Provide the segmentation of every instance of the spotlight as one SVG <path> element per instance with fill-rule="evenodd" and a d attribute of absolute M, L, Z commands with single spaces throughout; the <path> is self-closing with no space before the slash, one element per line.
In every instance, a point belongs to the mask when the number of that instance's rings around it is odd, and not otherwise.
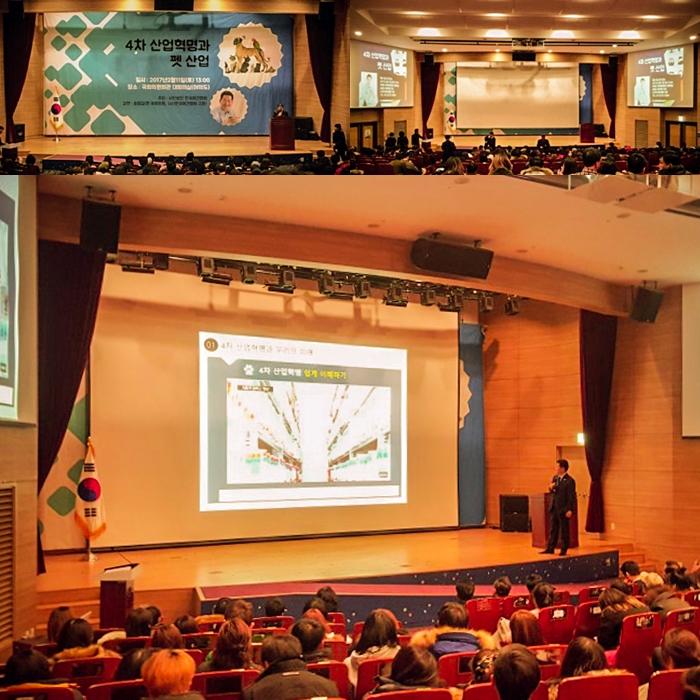
<path fill-rule="evenodd" d="M 251 263 L 243 263 L 241 270 L 241 281 L 245 284 L 254 284 L 256 280 L 256 265 Z"/>
<path fill-rule="evenodd" d="M 493 311 L 494 307 L 494 300 L 492 296 L 487 295 L 483 295 L 479 297 L 478 306 L 480 313 L 484 313 Z"/>
<path fill-rule="evenodd" d="M 232 276 L 228 273 L 219 271 L 213 258 L 200 258 L 199 263 L 199 273 L 203 282 L 228 286 L 232 280 Z"/>
<path fill-rule="evenodd" d="M 426 306 L 434 306 L 437 302 L 437 295 L 435 289 L 426 289 L 420 293 L 420 301 L 421 305 Z"/>
<path fill-rule="evenodd" d="M 519 314 L 520 309 L 519 304 L 519 300 L 515 297 L 508 297 L 505 302 L 504 310 L 507 315 L 514 316 Z"/>
<path fill-rule="evenodd" d="M 336 290 L 335 283 L 332 275 L 326 273 L 321 276 L 318 280 L 318 289 L 319 293 L 328 296 L 333 295 Z"/>
<path fill-rule="evenodd" d="M 280 271 L 280 274 L 278 284 L 274 285 L 268 285 L 268 290 L 278 292 L 290 294 L 294 292 L 296 286 L 295 281 L 295 271 L 289 268 Z"/>
<path fill-rule="evenodd" d="M 371 296 L 371 286 L 369 281 L 364 279 L 354 282 L 354 293 L 355 297 L 359 299 L 363 299 L 367 298 Z"/>
<path fill-rule="evenodd" d="M 136 260 L 128 257 L 119 260 L 123 271 L 130 272 L 150 274 L 154 274 L 156 270 L 168 270 L 169 266 L 169 257 L 167 254 L 157 253 L 153 254 L 147 253 L 136 253 Z"/>
<path fill-rule="evenodd" d="M 388 306 L 403 307 L 407 306 L 408 302 L 404 297 L 404 291 L 400 284 L 393 283 L 388 288 L 383 300 L 384 304 Z"/>
<path fill-rule="evenodd" d="M 445 302 L 446 303 L 438 304 L 439 311 L 450 312 L 461 312 L 463 305 L 463 296 L 461 293 L 454 292 L 447 294 Z"/>

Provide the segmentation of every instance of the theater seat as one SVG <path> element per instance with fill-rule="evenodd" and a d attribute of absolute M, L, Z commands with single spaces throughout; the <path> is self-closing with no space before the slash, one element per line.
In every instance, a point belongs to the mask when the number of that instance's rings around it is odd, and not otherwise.
<path fill-rule="evenodd" d="M 0 689 L 0 700 L 24 700 L 28 698 L 38 700 L 75 700 L 74 692 L 72 688 L 63 686 L 55 686 L 38 684 L 30 686 L 25 685 Z"/>
<path fill-rule="evenodd" d="M 342 661 L 330 660 L 331 661 L 316 662 L 307 664 L 307 669 L 316 674 L 335 682 L 340 695 L 346 698 L 350 698 L 349 690 L 348 668 Z"/>
<path fill-rule="evenodd" d="M 597 602 L 600 594 L 607 587 L 603 586 L 587 586 L 580 590 L 578 596 L 578 601 L 579 605 L 586 602 L 595 601 Z"/>
<path fill-rule="evenodd" d="M 511 595 L 513 596 L 508 596 L 502 599 L 502 616 L 509 620 L 514 611 L 522 609 L 529 610 L 534 609 L 534 603 L 529 595 Z"/>
<path fill-rule="evenodd" d="M 242 696 L 243 690 L 252 684 L 260 674 L 258 671 L 250 669 L 239 669 L 235 670 L 218 671 L 195 674 L 191 686 L 191 690 L 202 694 L 208 700 L 238 700 Z"/>
<path fill-rule="evenodd" d="M 378 162 L 375 166 L 377 175 L 394 175 L 395 173 L 394 169 L 391 163 L 385 162 Z"/>
<path fill-rule="evenodd" d="M 676 669 L 674 670 L 660 671 L 651 675 L 649 683 L 648 700 L 682 700 L 683 696 L 683 686 L 681 681 L 686 669 Z"/>
<path fill-rule="evenodd" d="M 700 590 L 691 590 L 686 592 L 684 598 L 686 602 L 690 605 L 694 607 L 700 607 Z"/>
<path fill-rule="evenodd" d="M 501 617 L 502 605 L 502 598 L 478 598 L 467 601 L 466 606 L 469 616 L 469 625 L 471 629 L 484 630 L 493 634 L 496 630 L 499 618 Z"/>
<path fill-rule="evenodd" d="M 662 637 L 670 630 L 676 628 L 680 628 L 687 629 L 697 636 L 700 635 L 700 613 L 697 608 L 691 607 L 685 609 L 678 609 L 669 611 L 664 622 Z"/>
<path fill-rule="evenodd" d="M 470 683 L 473 677 L 471 666 L 471 661 L 477 652 L 462 652 L 442 655 L 438 660 L 438 673 L 440 678 L 443 679 L 448 686 L 453 687 Z"/>
<path fill-rule="evenodd" d="M 389 676 L 390 675 L 393 658 L 374 658 L 361 661 L 358 666 L 357 683 L 354 694 L 354 698 L 362 698 L 375 687 L 375 677 L 379 675 Z"/>
<path fill-rule="evenodd" d="M 623 620 L 619 647 L 616 659 L 616 667 L 634 673 L 637 677 L 640 685 L 648 682 L 651 672 L 651 656 L 655 647 L 659 644 L 661 637 L 661 628 L 660 615 L 656 613 L 640 613 L 626 616 Z"/>
<path fill-rule="evenodd" d="M 563 679 L 559 685 L 558 694 L 558 700 L 619 700 L 638 700 L 638 689 L 637 678 L 631 673 L 616 674 L 593 676 L 582 676 Z"/>
<path fill-rule="evenodd" d="M 488 683 L 484 683 L 471 685 L 464 689 L 463 700 L 500 700 L 495 686 L 492 682 Z"/>
<path fill-rule="evenodd" d="M 544 639 L 547 644 L 568 644 L 572 638 L 575 626 L 575 608 L 571 605 L 555 605 L 550 607 L 541 608 L 539 617 L 540 625 Z"/>
<path fill-rule="evenodd" d="M 282 628 L 286 630 L 293 625 L 295 621 L 293 616 L 282 615 L 278 616 L 263 616 L 254 618 L 252 622 L 252 627 L 254 630 L 260 628 Z"/>
<path fill-rule="evenodd" d="M 87 691 L 86 700 L 141 700 L 149 694 L 143 680 L 139 679 L 138 680 L 109 682 L 90 686 Z"/>
<path fill-rule="evenodd" d="M 95 657 L 93 658 L 74 659 L 57 661 L 52 668 L 52 678 L 67 679 L 78 686 L 84 695 L 91 685 L 107 682 L 112 679 L 121 659 L 117 657 Z"/>
<path fill-rule="evenodd" d="M 593 600 L 580 603 L 576 609 L 574 637 L 582 636 L 594 638 L 598 635 L 600 628 L 601 609 L 597 600 Z"/>
<path fill-rule="evenodd" d="M 331 649 L 331 659 L 338 661 L 343 661 L 348 655 L 348 643 L 343 639 L 325 639 L 323 642 L 323 647 Z"/>
<path fill-rule="evenodd" d="M 386 699 L 387 700 L 452 700 L 452 696 L 449 690 L 445 688 L 419 688 L 414 690 L 410 690 L 390 692 L 385 692 L 375 695 L 370 695 L 369 697 Z"/>

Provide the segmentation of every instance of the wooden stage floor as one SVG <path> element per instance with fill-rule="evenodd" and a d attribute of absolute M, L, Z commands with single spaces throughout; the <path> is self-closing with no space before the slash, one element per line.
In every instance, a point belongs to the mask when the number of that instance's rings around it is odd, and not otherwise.
<path fill-rule="evenodd" d="M 200 546 L 135 551 L 100 553 L 96 562 L 88 563 L 78 554 L 47 555 L 47 573 L 38 577 L 37 588 L 39 594 L 97 587 L 95 576 L 106 567 L 119 565 L 127 560 L 141 563 L 143 571 L 138 581 L 138 590 L 151 591 L 211 586 L 311 580 L 332 581 L 342 578 L 428 572 L 542 561 L 552 557 L 541 555 L 532 547 L 530 533 L 504 533 L 498 530 L 484 528 L 433 532 L 376 535 Z M 569 550 L 572 557 L 617 549 L 632 551 L 630 543 L 582 533 L 580 548 Z"/>

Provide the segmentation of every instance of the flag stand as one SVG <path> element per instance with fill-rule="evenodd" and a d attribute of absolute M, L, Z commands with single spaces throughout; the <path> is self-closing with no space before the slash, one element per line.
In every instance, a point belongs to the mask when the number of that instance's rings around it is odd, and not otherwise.
<path fill-rule="evenodd" d="M 91 436 L 91 364 L 89 354 L 85 369 L 85 379 L 86 427 L 86 435 Z M 91 545 L 91 537 L 86 537 L 86 551 L 83 560 L 92 563 L 97 562 L 97 557 L 92 550 Z M 87 437 L 87 443 L 90 444 L 90 437 Z M 56 142 L 58 142 L 58 133 L 56 133 Z"/>
<path fill-rule="evenodd" d="M 94 553 L 91 548 L 91 541 L 88 537 L 87 542 L 87 547 L 86 552 L 83 558 L 83 561 L 87 561 L 91 563 L 97 562 L 97 557 Z"/>

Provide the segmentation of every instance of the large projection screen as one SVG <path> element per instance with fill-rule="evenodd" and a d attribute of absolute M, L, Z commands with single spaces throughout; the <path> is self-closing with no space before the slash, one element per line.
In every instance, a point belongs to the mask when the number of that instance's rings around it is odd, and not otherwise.
<path fill-rule="evenodd" d="M 485 64 L 469 63 L 457 65 L 457 127 L 471 129 L 540 129 L 544 131 L 555 128 L 578 128 L 579 118 L 579 72 L 577 66 L 556 64 L 521 65 L 512 63 L 506 64 Z"/>
<path fill-rule="evenodd" d="M 694 108 L 694 45 L 662 48 L 628 54 L 627 63 L 627 103 L 628 107 L 677 108 Z"/>
<path fill-rule="evenodd" d="M 107 266 L 92 350 L 92 430 L 108 516 L 108 530 L 99 540 L 104 547 L 448 527 L 457 525 L 458 335 L 457 316 L 411 303 L 406 309 L 386 308 L 379 299 L 337 300 L 299 289 L 292 296 L 234 282 L 229 288 L 202 283 L 196 276 L 159 272 L 154 275 L 135 275 Z M 224 464 L 232 481 L 241 480 L 256 502 L 251 510 L 234 487 L 224 497 L 234 510 L 202 510 L 200 427 L 204 434 L 230 431 L 231 459 Z M 312 488 L 339 488 L 342 505 L 333 494 L 320 493 L 329 505 L 293 504 L 270 508 L 266 482 L 271 471 L 295 474 L 295 439 L 307 440 L 305 454 L 316 454 Z M 201 427 L 202 374 L 203 342 L 231 343 L 243 362 L 223 362 L 208 404 L 216 412 Z M 376 426 L 369 421 L 352 421 L 351 453 L 335 440 L 336 430 L 324 444 L 313 431 L 334 430 L 325 410 L 355 412 L 365 400 Z M 303 420 L 298 410 L 295 419 L 289 398 L 294 394 L 298 402 L 314 402 L 317 390 L 321 414 L 307 408 L 302 412 L 311 425 L 279 434 L 282 420 Z M 276 409 L 266 396 L 271 386 L 283 417 L 269 418 Z M 296 372 L 317 371 L 317 381 L 305 382 Z M 166 518 L 152 502 L 165 496 Z M 361 505 L 369 489 L 373 505 Z M 365 469 L 340 476 L 339 469 Z M 340 400 L 346 388 L 350 393 L 343 407 Z M 261 352 L 276 360 L 263 362 Z M 269 375 L 255 371 L 269 367 Z"/>
<path fill-rule="evenodd" d="M 683 285 L 682 293 L 682 437 L 700 437 L 700 284 Z"/>

